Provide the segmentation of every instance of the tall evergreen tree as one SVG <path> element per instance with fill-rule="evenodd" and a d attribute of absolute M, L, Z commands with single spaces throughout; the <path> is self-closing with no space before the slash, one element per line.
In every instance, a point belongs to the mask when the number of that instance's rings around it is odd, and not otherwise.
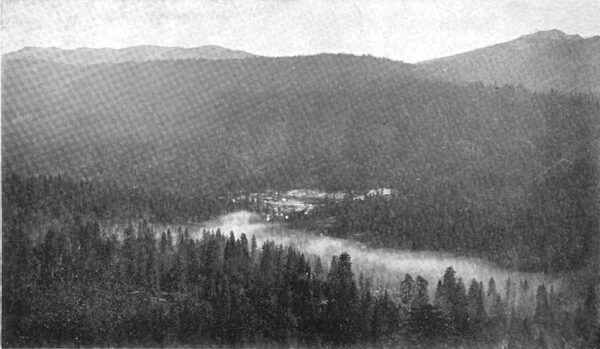
<path fill-rule="evenodd" d="M 413 300 L 415 294 L 416 288 L 415 282 L 410 274 L 406 274 L 404 280 L 400 284 L 400 304 L 404 311 L 410 311 L 411 304 Z"/>
<path fill-rule="evenodd" d="M 426 279 L 418 275 L 415 280 L 415 294 L 412 300 L 411 308 L 423 306 L 429 303 L 428 283 Z"/>
<path fill-rule="evenodd" d="M 468 299 L 468 303 L 467 310 L 469 326 L 469 334 L 473 337 L 479 336 L 482 330 L 487 317 L 484 304 L 483 284 L 478 282 L 474 278 L 470 284 L 467 297 Z"/>
<path fill-rule="evenodd" d="M 594 285 L 590 284 L 586 289 L 583 302 L 578 308 L 575 317 L 576 334 L 581 338 L 582 344 L 587 347 L 592 348 L 595 339 L 595 331 L 598 327 L 598 311 L 597 298 Z"/>
<path fill-rule="evenodd" d="M 435 307 L 429 304 L 425 304 L 417 307 L 413 307 L 410 312 L 406 324 L 406 334 L 411 341 L 416 344 L 430 344 L 435 343 L 445 338 L 446 332 L 446 321 L 443 314 Z"/>
<path fill-rule="evenodd" d="M 328 285 L 327 310 L 326 320 L 329 331 L 329 337 L 332 342 L 340 344 L 347 344 L 355 342 L 357 336 L 356 325 L 356 317 L 357 291 L 353 275 L 350 255 L 344 252 L 338 257 L 333 257 L 327 281 Z"/>
<path fill-rule="evenodd" d="M 545 285 L 541 284 L 537 289 L 536 300 L 536 305 L 534 317 L 535 322 L 542 324 L 546 324 L 550 322 L 552 318 L 550 309 L 549 305 L 548 294 Z"/>
<path fill-rule="evenodd" d="M 467 317 L 467 300 L 466 291 L 462 279 L 456 279 L 454 268 L 450 267 L 446 269 L 442 279 L 438 284 L 438 288 L 436 292 L 435 304 L 441 311 L 445 315 L 448 333 L 454 336 L 460 336 L 464 335 L 468 328 Z"/>

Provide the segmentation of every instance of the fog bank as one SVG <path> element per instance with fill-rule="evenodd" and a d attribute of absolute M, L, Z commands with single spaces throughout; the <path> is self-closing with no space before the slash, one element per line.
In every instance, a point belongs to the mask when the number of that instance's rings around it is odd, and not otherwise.
<path fill-rule="evenodd" d="M 434 291 L 437 283 L 447 267 L 452 266 L 459 277 L 463 278 L 467 288 L 472 277 L 487 285 L 491 276 L 495 279 L 497 288 L 504 299 L 506 281 L 510 276 L 513 292 L 517 289 L 521 281 L 527 280 L 529 288 L 525 298 L 531 298 L 540 283 L 545 283 L 550 290 L 550 284 L 557 292 L 561 285 L 557 278 L 539 273 L 527 273 L 503 269 L 484 259 L 456 256 L 450 253 L 419 251 L 420 252 L 380 248 L 370 248 L 356 241 L 316 235 L 305 231 L 290 228 L 284 224 L 266 223 L 260 215 L 250 212 L 243 211 L 224 215 L 194 227 L 190 232 L 195 238 L 201 238 L 202 231 L 220 229 L 223 234 L 229 234 L 232 230 L 237 237 L 243 232 L 249 237 L 254 235 L 259 243 L 269 240 L 285 246 L 290 245 L 307 254 L 314 254 L 320 256 L 324 266 L 329 266 L 332 256 L 345 252 L 349 253 L 352 259 L 354 271 L 357 275 L 362 272 L 366 277 L 372 276 L 375 281 L 395 288 L 407 272 L 414 277 L 421 275 L 430 283 L 430 292 Z M 523 298 L 522 295 L 514 298 Z"/>

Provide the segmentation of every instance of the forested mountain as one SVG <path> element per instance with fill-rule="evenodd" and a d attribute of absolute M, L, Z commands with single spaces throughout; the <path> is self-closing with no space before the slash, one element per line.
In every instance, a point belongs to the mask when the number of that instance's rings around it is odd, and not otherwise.
<path fill-rule="evenodd" d="M 10 61 L 5 64 L 2 89 L 3 117 L 4 168 L 31 173 L 60 173 L 87 177 L 112 178 L 135 184 L 170 186 L 183 192 L 200 187 L 320 187 L 339 189 L 386 185 L 401 188 L 452 182 L 476 183 L 488 187 L 505 187 L 515 196 L 552 167 L 555 173 L 571 166 L 555 166 L 562 158 L 574 163 L 594 148 L 598 128 L 597 99 L 586 96 L 540 95 L 510 87 L 495 89 L 476 84 L 461 87 L 450 83 L 429 81 L 411 66 L 381 59 L 340 55 L 324 55 L 309 57 L 214 61 L 194 60 L 96 65 L 85 67 L 26 60 Z"/>
<path fill-rule="evenodd" d="M 578 35 L 569 35 L 557 30 L 549 30 L 526 35 L 511 41 L 452 56 L 426 61 L 418 64 L 423 70 L 433 74 L 439 78 L 451 81 L 483 82 L 492 85 L 522 85 L 529 89 L 537 91 L 590 92 L 600 95 L 600 36 L 584 38 Z"/>
<path fill-rule="evenodd" d="M 305 57 L 213 61 L 187 60 L 78 66 L 35 60 L 8 60 L 4 65 L 2 92 L 3 173 L 60 174 L 68 177 L 109 180 L 121 185 L 163 189 L 184 195 L 262 190 L 266 188 L 290 189 L 300 187 L 353 190 L 380 187 L 396 188 L 401 203 L 380 212 L 394 229 L 375 230 L 374 216 L 362 216 L 363 222 L 376 237 L 384 231 L 397 246 L 403 239 L 402 226 L 433 236 L 494 236 L 482 240 L 486 246 L 457 246 L 450 249 L 516 256 L 518 268 L 553 270 L 579 267 L 590 255 L 592 238 L 598 234 L 597 177 L 600 102 L 592 95 L 539 94 L 517 87 L 492 88 L 479 83 L 464 85 L 435 81 L 411 65 L 381 59 L 343 55 L 321 55 Z M 441 243 L 442 250 L 452 245 Z"/>
<path fill-rule="evenodd" d="M 316 179 L 334 167 L 328 163 L 335 157 L 340 158 L 343 138 L 356 118 L 368 122 L 369 105 L 376 108 L 377 101 L 370 101 L 376 83 L 401 79 L 411 68 L 393 62 L 345 56 L 320 56 L 307 58 L 234 60 L 214 62 L 199 60 L 173 61 L 80 67 L 37 61 L 9 61 L 5 66 L 3 89 L 3 112 L 6 166 L 30 172 L 74 173 L 82 176 L 115 177 L 122 181 L 173 186 L 184 193 L 189 187 L 235 185 L 243 187 L 290 184 L 306 178 L 316 184 L 330 184 L 338 179 Z M 306 167 L 313 174 L 288 172 L 289 166 Z M 362 105 L 351 101 L 353 91 L 362 96 Z M 389 101 L 391 96 L 375 97 Z M 20 161 L 11 161 L 13 154 Z M 362 165 L 359 158 L 353 163 Z"/>
<path fill-rule="evenodd" d="M 140 62 L 162 60 L 193 59 L 221 60 L 224 59 L 241 59 L 255 57 L 252 54 L 241 51 L 228 49 L 214 45 L 191 48 L 167 47 L 145 45 L 125 48 L 121 49 L 103 48 L 96 49 L 92 48 L 81 48 L 69 50 L 52 47 L 47 48 L 41 47 L 26 47 L 18 51 L 8 53 L 3 56 L 5 60 L 28 59 L 34 59 L 60 63 L 79 65 L 89 65 L 103 63 L 111 63 Z"/>

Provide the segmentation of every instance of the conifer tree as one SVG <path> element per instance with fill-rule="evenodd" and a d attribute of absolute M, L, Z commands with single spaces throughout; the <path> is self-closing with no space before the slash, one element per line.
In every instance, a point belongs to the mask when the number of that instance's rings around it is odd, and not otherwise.
<path fill-rule="evenodd" d="M 257 251 L 257 243 L 255 235 L 252 235 L 251 239 L 250 250 L 250 255 L 253 261 L 254 260 L 256 259 Z"/>
<path fill-rule="evenodd" d="M 406 324 L 406 334 L 411 341 L 416 344 L 429 344 L 434 343 L 444 338 L 446 334 L 446 320 L 441 312 L 435 307 L 429 304 L 425 304 L 418 307 L 413 307 L 410 312 Z"/>
<path fill-rule="evenodd" d="M 161 235 L 161 237 L 159 245 L 159 250 L 162 255 L 164 255 L 166 254 L 168 245 L 167 240 L 167 233 L 165 232 L 164 231 Z"/>
<path fill-rule="evenodd" d="M 405 278 L 400 284 L 400 304 L 402 308 L 406 311 L 410 311 L 411 304 L 413 300 L 415 293 L 416 285 L 414 285 L 415 282 L 410 274 L 405 274 Z"/>
<path fill-rule="evenodd" d="M 463 335 L 468 328 L 467 317 L 467 299 L 465 287 L 461 278 L 456 279 L 454 269 L 450 267 L 446 269 L 442 279 L 438 284 L 438 288 L 436 291 L 435 305 L 439 308 L 446 318 L 447 328 L 450 335 L 457 336 Z"/>
<path fill-rule="evenodd" d="M 377 343 L 381 342 L 386 343 L 392 338 L 392 335 L 398 332 L 400 323 L 399 314 L 387 291 L 384 291 L 383 297 L 380 298 L 376 301 L 373 314 L 372 327 L 372 338 L 373 342 Z"/>
<path fill-rule="evenodd" d="M 488 284 L 487 297 L 492 297 L 494 300 L 496 297 L 497 292 L 496 288 L 496 284 L 495 281 L 493 277 L 492 276 L 489 280 Z"/>
<path fill-rule="evenodd" d="M 427 280 L 419 275 L 415 280 L 415 289 L 416 289 L 414 297 L 411 304 L 411 309 L 417 307 L 423 306 L 429 303 L 428 284 Z"/>
<path fill-rule="evenodd" d="M 549 305 L 548 294 L 545 285 L 541 284 L 537 289 L 536 300 L 536 305 L 534 317 L 535 322 L 542 324 L 548 324 L 551 320 L 551 314 Z"/>
<path fill-rule="evenodd" d="M 586 288 L 583 303 L 578 308 L 575 317 L 576 334 L 582 339 L 582 345 L 591 348 L 594 341 L 595 334 L 594 332 L 598 326 L 598 313 L 596 292 L 593 283 Z"/>
<path fill-rule="evenodd" d="M 479 335 L 483 328 L 484 323 L 486 320 L 486 313 L 484 303 L 483 284 L 478 282 L 473 278 L 469 286 L 468 295 L 468 302 L 467 311 L 469 324 L 469 328 L 471 336 L 475 337 Z"/>
<path fill-rule="evenodd" d="M 370 284 L 368 280 L 364 280 L 362 284 L 360 291 L 361 295 L 359 309 L 360 316 L 359 316 L 357 324 L 360 332 L 359 341 L 362 343 L 367 343 L 371 341 L 372 335 L 371 330 L 373 322 L 373 318 L 375 309 L 375 303 L 374 298 L 371 293 Z M 361 275 L 362 278 L 362 272 Z"/>
<path fill-rule="evenodd" d="M 351 257 L 345 252 L 338 257 L 333 256 L 331 266 L 327 281 L 328 287 L 327 314 L 327 324 L 330 332 L 329 337 L 334 343 L 343 344 L 353 343 L 356 338 L 356 317 L 357 291 L 351 267 Z"/>

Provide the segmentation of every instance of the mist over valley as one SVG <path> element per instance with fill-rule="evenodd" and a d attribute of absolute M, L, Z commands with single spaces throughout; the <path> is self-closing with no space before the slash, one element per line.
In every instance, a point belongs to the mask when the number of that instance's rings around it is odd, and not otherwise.
<path fill-rule="evenodd" d="M 292 229 L 284 223 L 267 223 L 263 215 L 245 211 L 241 211 L 220 216 L 215 219 L 188 227 L 190 235 L 195 238 L 201 238 L 204 230 L 214 232 L 218 229 L 227 237 L 232 231 L 238 239 L 242 232 L 248 236 L 254 235 L 259 243 L 270 241 L 286 246 L 292 246 L 309 255 L 317 255 L 327 265 L 333 256 L 346 252 L 352 256 L 353 269 L 356 275 L 363 273 L 365 277 L 373 277 L 374 283 L 396 289 L 406 274 L 419 275 L 423 277 L 432 285 L 436 285 L 446 268 L 452 267 L 466 284 L 473 278 L 487 283 L 490 278 L 494 278 L 499 292 L 504 295 L 507 278 L 510 278 L 515 286 L 527 279 L 532 291 L 544 283 L 549 289 L 551 285 L 556 292 L 560 292 L 560 277 L 538 273 L 526 273 L 513 270 L 503 269 L 484 259 L 463 257 L 444 252 L 416 251 L 406 251 L 387 248 L 372 248 L 353 240 L 328 237 L 296 229 Z M 431 297 L 435 290 L 431 288 Z"/>

